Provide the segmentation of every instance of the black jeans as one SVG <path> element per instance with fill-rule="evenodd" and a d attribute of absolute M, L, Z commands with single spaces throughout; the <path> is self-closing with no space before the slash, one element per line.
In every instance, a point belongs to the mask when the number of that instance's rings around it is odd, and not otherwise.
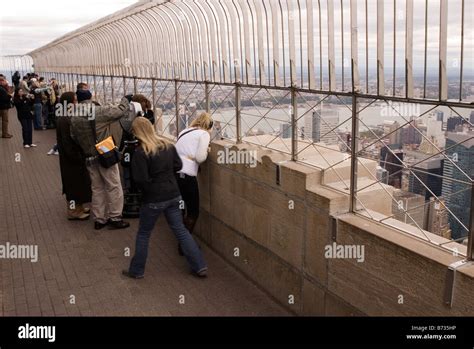
<path fill-rule="evenodd" d="M 186 207 L 186 218 L 185 223 L 187 219 L 195 223 L 197 221 L 199 214 L 199 189 L 198 184 L 197 177 L 185 175 L 184 176 L 178 173 L 177 176 L 177 180 L 181 195 Z"/>
<path fill-rule="evenodd" d="M 23 145 L 28 145 L 32 144 L 32 138 L 33 120 L 31 119 L 19 119 L 20 123 L 21 123 L 22 129 Z"/>

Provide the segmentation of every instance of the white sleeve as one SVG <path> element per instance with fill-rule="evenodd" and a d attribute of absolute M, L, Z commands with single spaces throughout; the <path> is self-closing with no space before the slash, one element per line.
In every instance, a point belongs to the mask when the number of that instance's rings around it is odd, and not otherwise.
<path fill-rule="evenodd" d="M 210 136 L 208 132 L 203 132 L 199 139 L 199 141 L 195 156 L 195 160 L 197 163 L 201 163 L 205 161 L 207 159 L 209 143 L 210 143 Z"/>

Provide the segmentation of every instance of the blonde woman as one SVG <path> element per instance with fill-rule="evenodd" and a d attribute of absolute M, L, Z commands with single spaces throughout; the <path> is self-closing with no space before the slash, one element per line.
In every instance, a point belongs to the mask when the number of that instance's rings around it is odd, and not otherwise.
<path fill-rule="evenodd" d="M 207 159 L 208 151 L 210 140 L 210 135 L 213 125 L 213 121 L 211 117 L 208 113 L 202 113 L 192 122 L 190 127 L 184 130 L 179 134 L 176 146 L 177 151 L 184 165 L 177 175 L 177 179 L 180 190 L 186 209 L 184 219 L 184 223 L 186 227 L 192 234 L 199 215 L 199 190 L 197 176 L 200 164 Z M 181 246 L 178 246 L 178 252 L 182 255 L 182 251 Z"/>
<path fill-rule="evenodd" d="M 129 277 L 137 279 L 144 277 L 145 266 L 148 252 L 149 238 L 159 216 L 163 211 L 171 229 L 175 235 L 191 268 L 194 275 L 204 278 L 207 274 L 207 266 L 200 249 L 183 223 L 183 217 L 179 206 L 181 198 L 175 175 L 182 167 L 182 162 L 173 145 L 157 135 L 150 121 L 143 117 L 137 117 L 132 124 L 132 132 L 139 141 L 140 145 L 135 152 L 132 161 L 132 173 L 135 184 L 142 190 L 142 205 L 140 213 L 139 229 L 137 233 L 135 254 L 131 261 L 129 270 L 124 270 L 123 274 Z"/>

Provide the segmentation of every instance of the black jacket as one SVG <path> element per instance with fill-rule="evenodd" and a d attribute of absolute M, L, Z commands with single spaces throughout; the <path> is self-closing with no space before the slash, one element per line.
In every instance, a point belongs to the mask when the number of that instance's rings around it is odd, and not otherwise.
<path fill-rule="evenodd" d="M 33 100 L 25 97 L 21 99 L 14 98 L 14 104 L 17 110 L 17 113 L 18 119 L 33 119 L 32 107 L 33 105 Z"/>
<path fill-rule="evenodd" d="M 182 169 L 182 162 L 174 146 L 170 145 L 167 149 L 158 152 L 152 156 L 147 156 L 140 146 L 135 152 L 132 161 L 132 172 L 133 180 L 137 186 L 142 190 L 142 203 L 156 203 L 166 201 L 180 196 L 180 193 L 176 178 L 174 174 Z"/>
<path fill-rule="evenodd" d="M 8 94 L 7 90 L 2 86 L 0 86 L 0 110 L 5 110 L 11 108 L 11 102 L 12 96 Z"/>

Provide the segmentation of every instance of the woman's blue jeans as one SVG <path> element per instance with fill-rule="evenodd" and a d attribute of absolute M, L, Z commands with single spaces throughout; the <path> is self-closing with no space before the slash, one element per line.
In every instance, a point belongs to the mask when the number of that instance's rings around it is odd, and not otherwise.
<path fill-rule="evenodd" d="M 188 262 L 193 272 L 198 272 L 208 267 L 205 262 L 201 251 L 192 236 L 183 224 L 183 217 L 179 205 L 181 197 L 178 197 L 171 200 L 157 203 L 150 203 L 142 205 L 140 212 L 140 216 L 139 227 L 136 239 L 136 243 L 135 254 L 131 261 L 129 272 L 136 276 L 140 276 L 144 275 L 145 268 L 148 252 L 149 240 L 152 232 L 157 220 L 162 212 L 164 212 L 167 222 L 177 239 Z"/>

